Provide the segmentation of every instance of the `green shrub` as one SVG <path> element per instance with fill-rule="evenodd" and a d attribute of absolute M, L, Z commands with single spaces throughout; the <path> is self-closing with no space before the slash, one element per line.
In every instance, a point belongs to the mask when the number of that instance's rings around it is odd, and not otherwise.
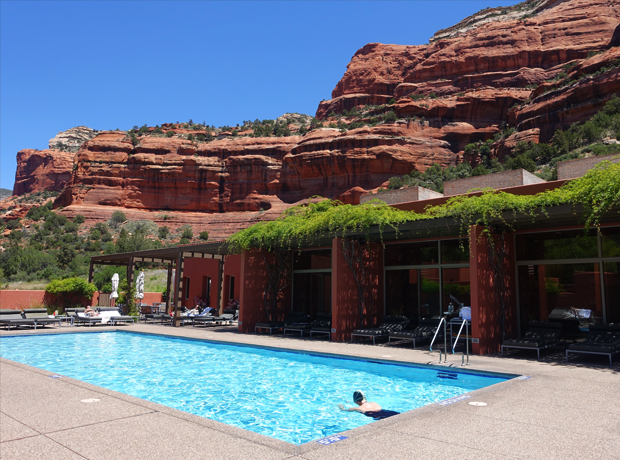
<path fill-rule="evenodd" d="M 6 223 L 6 228 L 9 230 L 13 230 L 17 229 L 21 227 L 21 223 L 19 219 L 14 219 L 16 220 L 11 220 Z"/>
<path fill-rule="evenodd" d="M 113 212 L 111 218 L 110 217 L 109 223 L 111 227 L 116 228 L 121 224 L 127 220 L 126 216 L 123 211 L 118 210 Z"/>
<path fill-rule="evenodd" d="M 93 293 L 97 290 L 94 284 L 90 283 L 83 279 L 78 277 L 74 277 L 61 280 L 53 280 L 45 287 L 45 292 L 54 297 L 50 302 L 52 306 L 59 305 L 66 308 L 73 305 L 90 303 L 92 299 Z"/>
<path fill-rule="evenodd" d="M 200 231 L 199 238 L 202 240 L 207 241 L 209 237 L 209 235 L 208 231 L 202 231 L 201 233 Z"/>
<path fill-rule="evenodd" d="M 181 238 L 190 239 L 190 241 L 193 237 L 193 232 L 191 227 L 187 225 L 183 227 L 181 235 Z"/>
<path fill-rule="evenodd" d="M 395 112 L 394 111 L 390 111 L 388 112 L 387 112 L 384 119 L 385 123 L 393 123 L 397 120 L 397 116 Z"/>
<path fill-rule="evenodd" d="M 175 132 L 171 130 L 167 132 L 165 136 L 168 138 L 173 137 L 175 133 L 173 133 Z"/>
<path fill-rule="evenodd" d="M 170 230 L 168 226 L 162 226 L 158 228 L 158 237 L 161 239 L 165 239 L 169 236 L 170 232 Z"/>
<path fill-rule="evenodd" d="M 74 217 L 73 222 L 79 225 L 83 224 L 85 222 L 85 218 L 83 215 L 79 214 Z"/>

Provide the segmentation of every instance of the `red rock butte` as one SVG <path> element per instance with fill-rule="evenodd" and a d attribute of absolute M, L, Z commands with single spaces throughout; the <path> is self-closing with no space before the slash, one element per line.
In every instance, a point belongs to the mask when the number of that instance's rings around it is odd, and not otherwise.
<path fill-rule="evenodd" d="M 445 167 L 469 160 L 474 166 L 481 159 L 464 155 L 465 144 L 491 139 L 505 123 L 518 130 L 515 134 L 494 144 L 492 154 L 501 159 L 509 155 L 517 141 L 548 142 L 555 130 L 589 118 L 620 90 L 618 64 L 620 57 L 620 4 L 601 0 L 534 0 L 510 7 L 484 10 L 435 35 L 428 45 L 412 46 L 369 44 L 357 51 L 332 93 L 332 99 L 320 103 L 316 115 L 327 126 L 334 120 L 329 117 L 357 107 L 370 117 L 395 111 L 397 122 L 342 131 L 326 127 L 287 137 L 226 137 L 206 143 L 173 137 L 142 136 L 133 144 L 125 132 L 103 132 L 86 141 L 75 155 L 52 150 L 19 152 L 14 195 L 43 189 L 64 190 L 54 204 L 70 214 L 78 209 L 93 209 L 103 216 L 120 207 L 138 212 L 221 213 L 248 213 L 249 218 L 232 219 L 222 238 L 268 211 L 269 216 L 316 194 L 356 204 L 361 194 L 384 185 L 390 177 L 423 170 L 435 163 Z M 187 130 L 174 129 L 179 135 Z"/>

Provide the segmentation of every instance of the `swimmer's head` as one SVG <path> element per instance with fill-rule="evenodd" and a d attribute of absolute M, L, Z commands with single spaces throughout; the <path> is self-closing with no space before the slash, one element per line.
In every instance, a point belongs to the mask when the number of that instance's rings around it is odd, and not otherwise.
<path fill-rule="evenodd" d="M 353 394 L 353 401 L 358 404 L 360 404 L 364 402 L 366 398 L 365 397 L 364 393 L 360 390 L 356 390 Z"/>

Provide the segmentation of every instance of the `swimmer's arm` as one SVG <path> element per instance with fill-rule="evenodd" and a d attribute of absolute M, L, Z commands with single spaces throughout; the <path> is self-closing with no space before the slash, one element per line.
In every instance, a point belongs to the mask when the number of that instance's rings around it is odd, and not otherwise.
<path fill-rule="evenodd" d="M 352 411 L 363 412 L 363 410 L 361 408 L 357 407 L 346 408 L 343 404 L 339 404 L 338 407 L 343 411 Z"/>

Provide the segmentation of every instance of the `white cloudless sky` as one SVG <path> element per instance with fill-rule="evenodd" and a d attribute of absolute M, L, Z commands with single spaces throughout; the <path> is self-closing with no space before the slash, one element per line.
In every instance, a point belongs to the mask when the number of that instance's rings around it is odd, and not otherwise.
<path fill-rule="evenodd" d="M 487 7 L 510 6 L 517 1 L 274 1 L 270 2 L 252 1 L 108 1 L 2 1 L 0 5 L 0 187 L 12 189 L 16 171 L 16 153 L 23 148 L 46 149 L 49 140 L 59 132 L 80 125 L 102 130 L 191 120 L 217 126 L 238 124 L 245 120 L 277 118 L 288 111 L 314 115 L 321 99 L 328 99 L 354 53 L 365 44 L 375 42 L 409 45 L 425 44 L 436 31 L 455 24 L 467 16 Z"/>

